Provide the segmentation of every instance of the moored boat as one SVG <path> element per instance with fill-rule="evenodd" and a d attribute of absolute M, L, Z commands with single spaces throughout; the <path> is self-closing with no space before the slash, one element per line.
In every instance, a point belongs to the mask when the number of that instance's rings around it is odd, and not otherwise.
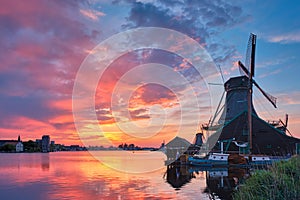
<path fill-rule="evenodd" d="M 211 153 L 213 154 L 209 154 L 208 157 L 201 158 L 196 155 L 192 156 L 191 155 L 188 159 L 188 163 L 191 165 L 200 166 L 212 166 L 210 167 L 219 166 L 227 166 L 228 164 L 228 160 L 229 154 L 221 153 Z"/>
<path fill-rule="evenodd" d="M 249 156 L 249 163 L 251 166 L 262 165 L 268 165 L 278 162 L 282 161 L 286 161 L 290 159 L 292 157 L 290 156 L 274 156 L 258 155 L 253 155 Z"/>

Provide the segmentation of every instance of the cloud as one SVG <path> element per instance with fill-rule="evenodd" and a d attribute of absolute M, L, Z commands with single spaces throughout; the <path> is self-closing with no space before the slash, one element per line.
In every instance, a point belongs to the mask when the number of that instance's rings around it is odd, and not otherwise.
<path fill-rule="evenodd" d="M 0 130 L 0 135 L 15 134 L 14 128 L 21 132 L 31 131 L 30 137 L 36 134 L 35 138 L 39 137 L 45 131 L 50 131 L 53 137 L 60 137 L 65 136 L 64 141 L 75 139 L 75 128 L 72 122 L 71 107 L 71 98 L 74 78 L 81 63 L 87 54 L 86 51 L 95 45 L 94 40 L 100 35 L 99 30 L 95 30 L 90 24 L 86 23 L 85 17 L 80 14 L 80 10 L 88 10 L 85 3 L 80 1 L 55 1 L 33 0 L 29 2 L 22 2 L 2 1 L 0 9 L 0 26 L 1 24 L 0 39 L 1 46 L 0 53 L 0 88 L 1 96 L 0 100 L 1 118 L 0 123 L 3 129 Z M 16 120 L 16 124 L 11 124 L 12 120 Z M 100 13 L 95 12 L 98 17 Z"/>
<path fill-rule="evenodd" d="M 280 65 L 282 65 L 288 62 L 289 61 L 293 60 L 296 58 L 293 56 L 289 56 L 291 57 L 279 57 L 273 58 L 269 60 L 264 61 L 256 64 L 256 67 L 259 68 L 264 68 Z"/>
<path fill-rule="evenodd" d="M 286 105 L 300 105 L 300 92 L 298 91 L 293 91 L 295 92 L 287 93 L 282 93 L 277 95 L 279 100 L 281 104 Z"/>
<path fill-rule="evenodd" d="M 45 98 L 40 97 L 36 96 L 24 96 L 26 97 L 18 96 L 8 96 L 0 95 L 0 106 L 1 104 L 0 121 L 2 125 L 4 125 L 6 119 L 16 115 L 25 116 L 29 118 L 34 118 L 42 120 L 46 120 L 50 117 L 57 114 L 58 114 L 62 113 L 52 108 L 49 108 L 46 104 L 47 99 Z"/>
<path fill-rule="evenodd" d="M 222 0 L 215 1 L 159 0 L 152 1 L 146 0 L 132 0 L 116 1 L 111 5 L 109 1 L 105 1 L 108 9 L 100 12 L 97 6 L 77 0 L 71 1 L 57 1 L 35 0 L 28 2 L 16 2 L 7 0 L 2 2 L 0 9 L 0 41 L 1 45 L 0 54 L 0 98 L 1 118 L 0 123 L 2 127 L 0 131 L 1 136 L 8 133 L 15 134 L 17 128 L 32 132 L 30 136 L 40 136 L 41 131 L 51 131 L 54 138 L 65 141 L 69 140 L 73 142 L 78 138 L 73 122 L 71 101 L 73 85 L 76 73 L 81 63 L 95 45 L 105 28 L 100 27 L 108 24 L 103 19 L 116 22 L 113 26 L 114 32 L 137 27 L 153 26 L 173 29 L 188 35 L 205 46 L 216 62 L 225 62 L 231 59 L 236 53 L 235 48 L 224 42 L 214 41 L 220 33 L 247 20 L 247 16 L 240 7 Z M 96 93 L 96 103 L 97 115 L 99 122 L 107 126 L 107 132 L 112 132 L 110 127 L 114 122 L 111 110 L 111 94 L 116 84 L 126 72 L 141 64 L 152 62 L 164 64 L 175 70 L 191 82 L 203 81 L 203 78 L 188 61 L 173 54 L 161 51 L 145 50 L 122 56 L 113 63 L 105 72 L 99 81 L 99 86 Z M 160 104 L 166 109 L 177 107 L 178 103 L 177 96 L 163 86 L 149 85 L 139 89 L 132 95 L 130 113 L 133 119 L 146 121 L 149 117 L 147 106 Z M 180 96 L 184 91 L 192 89 L 176 82 L 176 93 Z M 152 76 L 156 72 L 137 74 L 137 76 Z M 118 8 L 123 14 L 115 13 L 109 8 Z M 113 21 L 122 18 L 127 12 L 126 21 Z M 128 84 L 126 89 L 131 89 L 132 85 Z M 192 110 L 194 105 L 189 105 L 188 109 Z M 170 126 L 166 130 L 175 129 Z M 10 123 L 16 119 L 16 123 Z M 198 88 L 198 92 L 203 88 Z"/>
<path fill-rule="evenodd" d="M 130 110 L 130 115 L 133 120 L 144 119 L 150 119 L 150 117 L 148 109 L 142 108 L 140 109 L 134 109 Z"/>
<path fill-rule="evenodd" d="M 294 32 L 289 32 L 281 34 L 275 35 L 271 35 L 266 37 L 267 41 L 274 43 L 288 44 L 291 43 L 299 43 L 300 41 L 300 31 L 292 31 Z"/>
<path fill-rule="evenodd" d="M 171 91 L 165 87 L 157 84 L 148 84 L 143 87 L 138 88 L 134 93 L 132 96 L 132 101 L 131 99 L 130 104 L 134 105 L 138 104 L 145 105 L 152 105 L 159 104 L 165 106 L 163 105 L 168 105 L 173 102 L 174 104 L 177 100 L 176 95 Z"/>
<path fill-rule="evenodd" d="M 127 17 L 128 22 L 125 27 L 155 26 L 173 29 L 184 33 L 197 40 L 200 39 L 201 43 L 204 43 L 211 33 L 218 32 L 224 28 L 233 26 L 242 22 L 248 18 L 244 16 L 241 8 L 233 5 L 224 1 L 192 1 L 170 0 L 164 1 L 136 1 L 129 0 L 123 1 L 128 3 L 132 6 L 128 18 Z M 120 3 L 121 1 L 116 1 Z"/>
<path fill-rule="evenodd" d="M 80 9 L 80 13 L 86 17 L 92 20 L 97 21 L 99 20 L 99 17 L 105 16 L 105 13 L 95 10 L 93 10 L 87 9 L 89 10 Z"/>
<path fill-rule="evenodd" d="M 20 116 L 13 116 L 9 117 L 6 117 L 5 124 L 1 124 L 1 130 L 0 128 L 1 134 L 2 139 L 3 137 L 10 138 L 9 136 L 11 132 L 16 133 L 16 129 L 18 133 L 18 134 L 22 134 L 22 138 L 28 138 L 28 137 L 32 139 L 36 138 L 40 138 L 43 134 L 48 133 L 53 133 L 56 129 L 51 125 L 46 122 L 45 122 L 32 118 Z"/>
<path fill-rule="evenodd" d="M 167 28 L 181 32 L 191 37 L 200 43 L 208 52 L 214 60 L 216 64 L 223 66 L 230 66 L 234 59 L 238 54 L 236 47 L 231 44 L 220 37 L 220 33 L 230 29 L 249 20 L 249 15 L 244 12 L 242 8 L 231 2 L 220 0 L 215 1 L 203 0 L 199 1 L 179 0 L 161 0 L 149 1 L 127 0 L 118 0 L 114 2 L 125 6 L 129 4 L 131 8 L 127 17 L 127 22 L 123 26 L 125 29 L 137 27 L 160 27 Z"/>
<path fill-rule="evenodd" d="M 282 72 L 282 69 L 275 69 L 277 70 L 269 71 L 266 73 L 262 74 L 257 77 L 262 78 L 273 75 L 278 74 Z"/>

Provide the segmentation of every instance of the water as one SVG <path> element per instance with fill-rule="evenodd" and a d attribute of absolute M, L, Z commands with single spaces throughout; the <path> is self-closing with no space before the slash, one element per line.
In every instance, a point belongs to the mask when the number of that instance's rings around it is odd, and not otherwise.
<path fill-rule="evenodd" d="M 106 166 L 93 157 L 87 152 L 56 152 L 52 153 L 24 153 L 16 154 L 0 153 L 0 199 L 41 199 L 45 200 L 64 199 L 83 199 L 87 200 L 92 199 L 161 199 L 209 199 L 214 198 L 219 200 L 217 192 L 221 189 L 226 189 L 226 178 L 222 174 L 223 184 L 222 188 L 222 181 L 216 172 L 207 172 L 196 169 L 185 167 L 163 167 L 153 172 L 148 172 L 133 174 L 115 170 Z M 138 155 L 141 162 L 131 162 L 123 155 L 129 152 L 117 151 L 104 151 L 99 153 L 104 162 L 110 161 L 109 164 L 116 168 L 124 167 L 124 169 L 134 170 L 133 164 L 139 168 L 145 168 L 161 166 L 164 160 L 164 156 L 158 152 L 149 158 L 142 154 Z M 226 175 L 226 168 L 224 172 Z"/>

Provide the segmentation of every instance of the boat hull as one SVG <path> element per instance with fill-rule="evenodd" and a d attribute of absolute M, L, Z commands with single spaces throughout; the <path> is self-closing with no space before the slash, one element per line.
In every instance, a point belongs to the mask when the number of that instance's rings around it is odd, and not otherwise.
<path fill-rule="evenodd" d="M 190 157 L 188 159 L 188 163 L 191 165 L 195 166 L 210 167 L 227 166 L 228 166 L 228 161 L 221 161 L 205 159 Z"/>

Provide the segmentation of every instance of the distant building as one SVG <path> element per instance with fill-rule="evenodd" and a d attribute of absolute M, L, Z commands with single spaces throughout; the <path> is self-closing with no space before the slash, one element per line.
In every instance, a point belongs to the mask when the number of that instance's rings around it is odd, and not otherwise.
<path fill-rule="evenodd" d="M 70 151 L 80 151 L 81 150 L 79 145 L 70 145 Z"/>
<path fill-rule="evenodd" d="M 36 143 L 38 147 L 39 145 L 40 149 L 42 145 L 42 140 L 40 139 L 36 139 Z"/>
<path fill-rule="evenodd" d="M 43 134 L 41 143 L 42 145 L 42 149 L 41 147 L 42 151 L 43 152 L 50 152 L 50 136 L 48 135 L 44 135 Z"/>
<path fill-rule="evenodd" d="M 24 151 L 24 147 L 22 141 L 20 139 L 20 134 L 18 137 L 18 141 L 16 145 L 16 152 L 23 152 Z"/>
<path fill-rule="evenodd" d="M 0 140 L 0 147 L 1 151 L 8 152 L 22 152 L 24 149 L 23 144 L 20 139 L 20 135 L 18 138 L 18 140 Z"/>
<path fill-rule="evenodd" d="M 171 163 L 175 161 L 180 158 L 180 156 L 186 152 L 191 145 L 191 143 L 185 139 L 177 136 L 165 145 L 166 147 L 166 151 L 167 159 L 166 163 L 170 164 Z"/>

